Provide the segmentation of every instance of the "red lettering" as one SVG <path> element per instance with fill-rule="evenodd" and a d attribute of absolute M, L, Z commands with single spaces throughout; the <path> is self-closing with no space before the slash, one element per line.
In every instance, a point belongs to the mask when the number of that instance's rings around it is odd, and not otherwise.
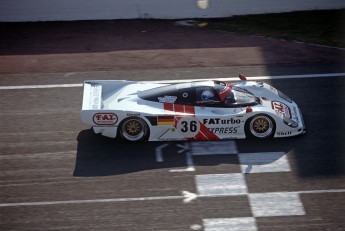
<path fill-rule="evenodd" d="M 102 125 L 112 125 L 117 123 L 117 116 L 113 113 L 97 113 L 93 116 L 93 120 L 95 124 Z"/>
<path fill-rule="evenodd" d="M 273 102 L 274 109 L 278 111 L 279 112 L 284 113 L 284 109 L 282 104 L 278 102 Z"/>

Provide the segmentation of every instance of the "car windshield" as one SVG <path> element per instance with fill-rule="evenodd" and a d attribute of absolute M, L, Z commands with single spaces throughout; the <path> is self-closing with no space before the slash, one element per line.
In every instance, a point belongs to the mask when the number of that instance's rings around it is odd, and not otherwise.
<path fill-rule="evenodd" d="M 238 87 L 233 87 L 232 91 L 227 94 L 223 101 L 226 107 L 241 106 L 250 105 L 254 105 L 258 104 L 258 99 L 253 94 L 246 90 Z"/>

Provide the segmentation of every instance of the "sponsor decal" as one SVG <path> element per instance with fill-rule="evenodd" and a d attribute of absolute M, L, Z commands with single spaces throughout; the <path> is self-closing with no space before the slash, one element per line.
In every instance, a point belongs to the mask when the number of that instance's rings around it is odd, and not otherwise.
<path fill-rule="evenodd" d="M 212 128 L 208 128 L 208 132 L 210 132 L 216 134 L 228 134 L 237 133 L 238 131 L 239 126 L 235 127 L 220 127 Z"/>
<path fill-rule="evenodd" d="M 212 118 L 207 118 L 203 119 L 203 124 L 240 124 L 242 122 L 241 119 L 233 119 L 235 118 L 228 119 Z"/>
<path fill-rule="evenodd" d="M 226 137 L 222 138 L 222 140 L 230 140 L 239 139 L 239 137 Z"/>
<path fill-rule="evenodd" d="M 276 113 L 279 116 L 284 116 L 288 118 L 291 118 L 291 111 L 289 107 L 285 104 L 281 102 L 277 101 L 272 101 L 271 104 L 272 104 L 272 108 Z"/>
<path fill-rule="evenodd" d="M 93 122 L 98 125 L 113 125 L 117 123 L 118 119 L 117 115 L 113 113 L 96 113 L 93 117 Z"/>
<path fill-rule="evenodd" d="M 187 139 L 179 138 L 158 138 L 159 141 L 182 141 Z"/>
<path fill-rule="evenodd" d="M 160 125 L 175 125 L 175 120 L 174 116 L 158 116 L 157 121 L 159 126 Z"/>
<path fill-rule="evenodd" d="M 175 103 L 175 102 L 177 98 L 176 96 L 166 96 L 162 97 L 158 97 L 159 102 L 164 103 Z"/>
<path fill-rule="evenodd" d="M 140 113 L 127 113 L 127 116 L 130 116 L 128 117 L 133 116 L 140 116 Z"/>
<path fill-rule="evenodd" d="M 293 133 L 290 131 L 283 131 L 281 132 L 277 132 L 276 135 L 279 136 L 285 136 L 290 135 Z"/>

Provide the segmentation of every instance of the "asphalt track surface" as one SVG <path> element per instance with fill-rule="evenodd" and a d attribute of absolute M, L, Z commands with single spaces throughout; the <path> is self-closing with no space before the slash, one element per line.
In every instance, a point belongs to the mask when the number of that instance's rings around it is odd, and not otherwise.
<path fill-rule="evenodd" d="M 82 87 L 73 87 L 6 89 L 0 89 L 0 230 L 63 230 L 176 231 L 203 230 L 207 231 L 244 230 L 344 230 L 345 196 L 345 123 L 345 76 L 333 77 L 325 76 L 321 78 L 305 78 L 269 79 L 265 80 L 294 99 L 303 112 L 308 132 L 304 136 L 271 140 L 242 140 L 218 142 L 155 142 L 135 144 L 125 143 L 93 134 L 89 127 L 82 124 L 79 115 L 82 99 Z M 225 32 L 175 27 L 170 21 L 124 21 L 70 22 L 1 24 L 0 49 L 0 87 L 10 86 L 80 84 L 87 79 L 163 80 L 231 77 L 241 72 L 249 76 L 344 73 L 344 51 L 264 38 L 246 36 Z"/>
<path fill-rule="evenodd" d="M 229 220 L 221 220 L 220 227 L 225 224 L 226 230 L 235 230 L 239 227 L 251 230 L 343 230 L 345 226 L 343 215 L 345 211 L 345 167 L 344 147 L 345 77 L 271 80 L 267 81 L 294 99 L 303 111 L 308 131 L 305 135 L 286 139 L 264 140 L 238 140 L 228 146 L 237 148 L 236 154 L 222 153 L 228 143 L 209 144 L 215 151 L 210 150 L 204 155 L 192 155 L 192 165 L 186 161 L 186 154 L 191 148 L 182 142 L 157 142 L 134 144 L 125 143 L 93 134 L 87 126 L 80 123 L 79 113 L 82 97 L 82 87 L 38 89 L 1 90 L 1 111 L 0 156 L 1 160 L 0 199 L 0 230 L 191 230 L 219 230 L 214 223 L 219 218 L 243 218 L 247 223 L 233 223 Z M 221 186 L 225 193 L 202 191 L 202 179 L 206 178 L 206 184 L 217 181 L 217 176 L 234 176 L 240 174 L 247 188 L 244 193 L 227 194 L 227 184 Z M 268 161 L 253 163 L 267 170 L 242 174 L 240 153 L 256 153 L 256 157 L 263 153 L 282 153 Z M 255 195 L 267 195 L 274 204 L 255 206 Z M 283 157 L 285 161 L 282 170 L 269 170 L 269 164 Z M 274 199 L 274 192 L 284 195 L 297 195 L 297 201 L 285 196 Z M 163 160 L 157 160 L 157 149 L 162 154 Z M 195 171 L 186 170 L 192 166 Z"/>

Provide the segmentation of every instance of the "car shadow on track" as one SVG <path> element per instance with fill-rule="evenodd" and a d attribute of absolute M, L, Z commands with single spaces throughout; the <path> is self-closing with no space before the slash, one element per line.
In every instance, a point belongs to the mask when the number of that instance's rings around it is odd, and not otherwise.
<path fill-rule="evenodd" d="M 208 171 L 206 167 L 215 166 L 221 171 L 229 167 L 239 171 L 240 167 L 239 158 L 236 153 L 249 153 L 280 152 L 276 155 L 267 155 L 268 158 L 249 160 L 250 164 L 262 165 L 273 163 L 291 150 L 296 139 L 259 140 L 236 140 L 236 149 L 233 154 L 229 145 L 230 154 L 225 150 L 230 141 L 213 141 L 191 142 L 155 142 L 133 143 L 123 142 L 119 140 L 107 138 L 99 135 L 95 135 L 91 129 L 80 131 L 78 138 L 78 145 L 74 175 L 80 177 L 105 176 L 121 174 L 150 170 L 169 169 L 186 169 L 188 165 L 186 158 L 186 152 L 194 148 L 193 158 L 194 166 L 204 171 Z M 162 155 L 156 155 L 159 149 Z M 250 166 L 247 166 L 246 171 L 250 171 Z M 242 161 L 242 165 L 247 163 Z M 163 160 L 157 160 L 161 157 Z"/>
<path fill-rule="evenodd" d="M 128 173 L 154 168 L 154 161 L 153 154 L 150 152 L 152 144 L 148 143 L 132 144 L 121 142 L 115 139 L 111 139 L 100 135 L 95 135 L 91 129 L 81 131 L 78 136 L 78 145 L 75 170 L 73 176 L 104 176 Z"/>

